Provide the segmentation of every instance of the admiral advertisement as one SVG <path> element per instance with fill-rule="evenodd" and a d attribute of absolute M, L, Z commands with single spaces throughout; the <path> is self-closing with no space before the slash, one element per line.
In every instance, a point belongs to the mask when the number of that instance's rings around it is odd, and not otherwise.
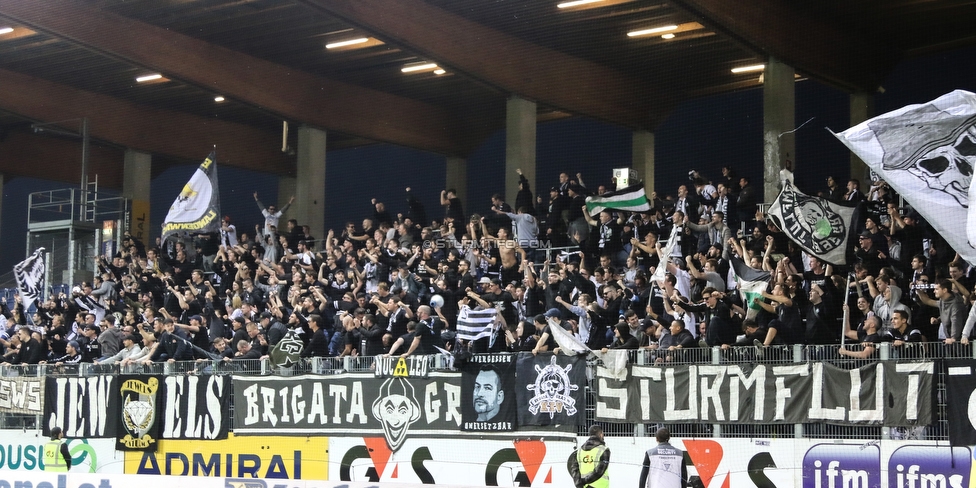
<path fill-rule="evenodd" d="M 328 479 L 328 438 L 320 436 L 310 437 L 266 437 L 242 439 L 230 434 L 226 439 L 209 441 L 195 440 L 160 440 L 155 452 L 125 452 L 124 469 L 125 474 L 181 476 L 287 479 Z"/>
<path fill-rule="evenodd" d="M 597 369 L 596 420 L 635 423 L 660 422 L 750 423 L 754 424 L 823 422 L 838 424 L 862 424 L 911 427 L 930 425 L 934 414 L 933 381 L 935 364 L 931 362 L 905 363 L 878 362 L 860 368 L 847 370 L 821 363 L 778 365 L 686 365 L 671 367 L 631 366 L 623 379 L 602 368 Z"/>

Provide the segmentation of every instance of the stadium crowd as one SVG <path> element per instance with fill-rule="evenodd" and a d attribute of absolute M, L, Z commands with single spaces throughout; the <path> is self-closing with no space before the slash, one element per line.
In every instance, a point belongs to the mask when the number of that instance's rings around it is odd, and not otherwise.
<path fill-rule="evenodd" d="M 95 257 L 95 280 L 43 301 L 29 318 L 18 296 L 13 304 L 2 303 L 4 364 L 69 363 L 129 364 L 219 358 L 230 360 L 262 358 L 292 330 L 304 344 L 302 356 L 399 355 L 438 353 L 438 348 L 454 351 L 551 351 L 558 348 L 551 327 L 567 329 L 591 349 L 648 349 L 662 351 L 697 347 L 768 346 L 778 344 L 861 342 L 864 348 L 840 348 L 840 354 L 869 358 L 878 342 L 889 341 L 895 347 L 919 341 L 968 342 L 972 329 L 973 272 L 937 234 L 930 231 L 914 211 L 899 208 L 897 196 L 881 181 L 863 193 L 857 179 L 843 187 L 833 178 L 808 193 L 863 206 L 851 267 L 832 266 L 804 253 L 763 216 L 759 189 L 728 167 L 713 181 L 693 171 L 673 195 L 651 194 L 649 212 L 604 211 L 592 217 L 586 211 L 586 196 L 607 194 L 608 186 L 589 187 L 564 172 L 550 189 L 535 197 L 523 175 L 513 208 L 498 194 L 468 215 L 453 190 L 441 191 L 442 212 L 429 212 L 407 187 L 393 213 L 382 200 L 372 199 L 374 211 L 318 238 L 294 219 L 282 222 L 287 206 L 265 205 L 253 194 L 265 220 L 245 231 L 225 216 L 218 231 L 146 245 L 126 234 L 121 251 L 110 259 Z M 497 313 L 488 337 L 469 342 L 456 337 L 460 311 L 493 308 Z M 733 258 L 770 273 L 767 290 L 743 303 L 730 262 Z M 665 239 L 678 239 L 670 256 L 661 256 Z M 659 283 L 651 278 L 663 260 L 666 271 Z"/>

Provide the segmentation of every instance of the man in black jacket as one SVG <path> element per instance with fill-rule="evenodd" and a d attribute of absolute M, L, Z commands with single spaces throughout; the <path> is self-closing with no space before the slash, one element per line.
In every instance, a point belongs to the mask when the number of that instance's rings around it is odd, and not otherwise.
<path fill-rule="evenodd" d="M 20 348 L 14 364 L 36 364 L 45 359 L 45 353 L 39 342 L 32 337 L 30 327 L 23 326 L 18 329 L 17 333 L 21 342 Z"/>
<path fill-rule="evenodd" d="M 323 320 L 321 316 L 317 314 L 313 314 L 308 317 L 308 324 L 313 332 L 310 341 L 301 354 L 301 357 L 325 357 L 329 356 L 329 338 L 327 337 L 323 328 Z M 349 312 L 342 312 L 341 315 L 345 315 Z"/>
<path fill-rule="evenodd" d="M 192 361 L 194 358 L 193 353 L 188 336 L 179 328 L 177 328 L 175 322 L 168 318 L 164 320 L 164 332 L 159 338 L 159 344 L 153 354 L 145 363 L 160 361 L 174 362 L 177 361 Z"/>
<path fill-rule="evenodd" d="M 707 287 L 702 292 L 704 303 L 696 305 L 688 304 L 676 301 L 675 306 L 689 312 L 704 313 L 705 321 L 707 325 L 705 337 L 700 339 L 701 345 L 710 347 L 717 346 L 733 345 L 735 341 L 736 330 L 732 321 L 730 308 L 725 302 L 721 293 L 711 287 Z"/>
<path fill-rule="evenodd" d="M 359 330 L 360 335 L 362 338 L 362 343 L 360 346 L 360 354 L 366 356 L 371 356 L 383 354 L 383 337 L 386 332 L 386 328 L 381 325 L 373 314 L 365 314 L 362 319 L 362 324 Z"/>

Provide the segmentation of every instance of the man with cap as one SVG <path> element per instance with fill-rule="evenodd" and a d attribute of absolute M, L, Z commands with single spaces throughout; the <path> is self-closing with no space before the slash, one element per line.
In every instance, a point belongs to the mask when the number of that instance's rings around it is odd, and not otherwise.
<path fill-rule="evenodd" d="M 610 484 L 608 470 L 610 459 L 610 451 L 605 444 L 603 428 L 595 423 L 589 430 L 590 436 L 579 449 L 575 451 L 569 462 L 569 470 L 577 488 L 608 488 Z"/>
<path fill-rule="evenodd" d="M 558 187 L 551 187 L 549 194 L 549 199 L 545 207 L 547 216 L 545 223 L 547 237 L 551 240 L 556 240 L 557 244 L 564 240 L 565 234 L 567 227 L 563 217 L 563 212 L 568 209 L 569 201 L 569 197 L 561 194 Z M 542 203 L 541 196 L 538 203 Z"/>
<path fill-rule="evenodd" d="M 101 346 L 98 340 L 100 330 L 96 324 L 86 324 L 82 326 L 82 335 L 77 339 L 80 346 L 80 352 L 82 356 L 81 362 L 91 363 L 102 357 L 101 352 Z"/>
<path fill-rule="evenodd" d="M 270 311 L 265 311 L 260 314 L 259 319 L 261 327 L 266 331 L 269 349 L 274 347 L 284 337 L 288 330 L 287 326 L 276 320 Z"/>
<path fill-rule="evenodd" d="M 221 245 L 228 249 L 229 249 L 239 244 L 238 243 L 236 228 L 231 222 L 230 215 L 224 216 L 221 222 L 220 233 L 220 241 Z"/>
<path fill-rule="evenodd" d="M 489 280 L 487 284 L 482 283 L 483 285 L 482 289 L 483 293 L 479 296 L 473 292 L 469 292 L 468 296 L 473 299 L 484 308 L 495 308 L 505 319 L 507 324 L 516 324 L 518 320 L 514 306 L 514 299 L 510 293 L 503 288 L 502 280 L 496 279 Z"/>
<path fill-rule="evenodd" d="M 76 364 L 81 362 L 82 357 L 80 353 L 80 347 L 77 341 L 72 340 L 67 342 L 65 348 L 65 355 L 54 359 L 48 362 L 54 363 L 57 367 L 63 364 Z M 40 362 L 44 364 L 44 361 Z"/>
<path fill-rule="evenodd" d="M 682 450 L 676 448 L 669 443 L 670 433 L 668 429 L 660 428 L 656 434 L 657 446 L 646 451 L 639 482 L 639 488 L 683 488 L 689 486 L 687 482 L 687 468 Z"/>
<path fill-rule="evenodd" d="M 537 329 L 540 333 L 540 336 L 535 347 L 532 351 L 533 355 L 537 355 L 539 352 L 554 351 L 558 346 L 551 332 L 551 326 L 561 327 L 572 334 L 572 328 L 570 324 L 561 320 L 561 314 L 558 309 L 552 308 L 545 312 L 545 314 L 536 316 L 534 320 Z"/>
<path fill-rule="evenodd" d="M 870 231 L 864 230 L 859 237 L 859 248 L 856 249 L 855 256 L 866 270 L 869 276 L 877 276 L 881 268 L 885 266 L 887 259 L 874 245 L 873 237 Z"/>
<path fill-rule="evenodd" d="M 140 337 L 134 334 L 129 334 L 124 336 L 122 342 L 124 347 L 118 351 L 118 353 L 103 360 L 96 360 L 95 363 L 100 364 L 107 365 L 122 361 L 128 358 L 136 355 L 140 353 L 142 349 L 140 345 L 141 339 Z M 69 343 L 69 353 L 70 351 L 70 347 L 71 343 Z"/>
<path fill-rule="evenodd" d="M 71 469 L 72 461 L 71 456 L 67 444 L 64 440 L 64 435 L 61 427 L 52 427 L 50 434 L 50 440 L 44 444 L 42 457 L 45 472 L 67 472 Z"/>

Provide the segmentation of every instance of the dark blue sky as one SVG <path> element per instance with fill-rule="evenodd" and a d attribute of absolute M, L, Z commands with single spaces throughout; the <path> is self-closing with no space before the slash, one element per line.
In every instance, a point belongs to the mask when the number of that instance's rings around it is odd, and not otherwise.
<path fill-rule="evenodd" d="M 741 174 L 760 182 L 762 174 L 762 90 L 754 89 L 691 100 L 680 104 L 656 132 L 656 189 L 663 194 L 673 193 L 684 180 L 692 167 L 715 179 L 723 165 L 730 164 Z M 393 213 L 406 210 L 403 189 L 410 185 L 426 205 L 429 215 L 442 216 L 437 194 L 444 188 L 445 158 L 436 154 L 386 145 L 331 151 L 327 153 L 326 228 L 339 228 L 347 220 L 359 221 L 371 212 L 370 198 L 383 199 Z M 539 124 L 537 136 L 537 181 L 532 189 L 551 186 L 560 172 L 581 173 L 590 186 L 609 182 L 613 168 L 630 166 L 631 130 L 582 118 Z M 848 128 L 848 95 L 810 80 L 796 84 L 796 125 L 815 118 L 796 132 L 796 178 L 801 188 L 814 192 L 822 188 L 827 175 L 848 175 L 849 153 L 825 128 L 837 131 Z M 976 68 L 972 68 L 976 47 L 901 63 L 883 85 L 886 91 L 875 95 L 875 112 L 880 114 L 911 103 L 921 103 L 958 88 L 976 92 Z M 277 179 L 272 175 L 218 166 L 222 213 L 231 216 L 240 229 L 251 229 L 261 218 L 251 196 L 257 190 L 265 204 L 277 200 Z M 26 254 L 26 206 L 28 193 L 67 187 L 62 183 L 20 177 L 5 181 L 0 241 L 5 251 L 0 257 L 0 269 L 9 269 Z M 498 130 L 468 157 L 468 212 L 486 212 L 491 194 L 504 191 L 504 130 Z M 169 169 L 152 181 L 151 212 L 152 226 L 157 230 L 170 204 L 195 169 L 194 164 Z M 201 161 L 209 149 L 201 148 Z"/>

